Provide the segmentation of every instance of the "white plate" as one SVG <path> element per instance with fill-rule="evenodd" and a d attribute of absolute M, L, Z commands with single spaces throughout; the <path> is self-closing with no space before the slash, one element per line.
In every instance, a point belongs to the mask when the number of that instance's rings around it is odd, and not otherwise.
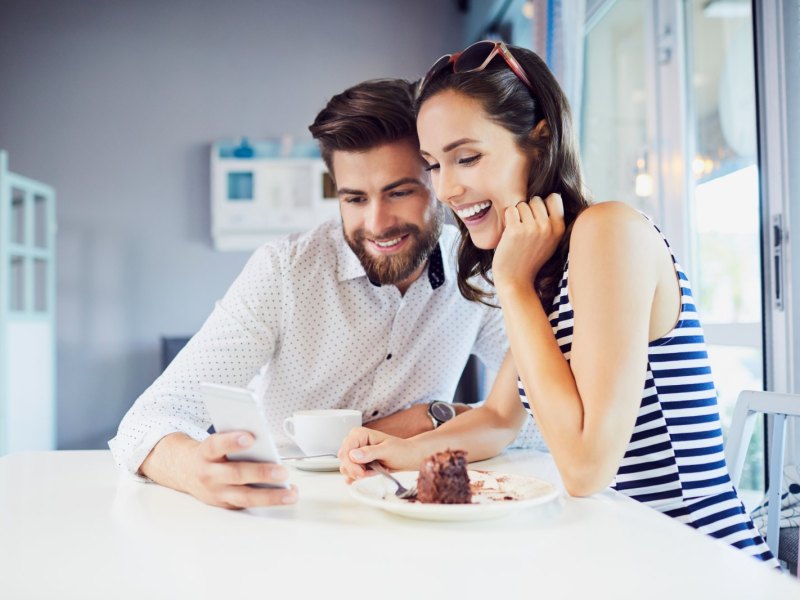
<path fill-rule="evenodd" d="M 320 457 L 301 458 L 294 460 L 287 460 L 286 464 L 290 465 L 300 470 L 324 472 L 329 471 L 338 471 L 340 463 L 338 458 L 334 456 L 322 456 Z"/>
<path fill-rule="evenodd" d="M 504 516 L 523 508 L 539 505 L 552 501 L 560 495 L 558 491 L 551 483 L 532 477 L 483 471 L 469 470 L 468 474 L 473 490 L 472 504 L 428 504 L 398 499 L 394 494 L 396 487 L 393 482 L 382 476 L 372 476 L 358 480 L 350 486 L 350 493 L 357 501 L 406 517 L 427 520 L 450 521 L 480 520 Z M 418 475 L 417 471 L 392 473 L 405 486 L 415 485 Z"/>

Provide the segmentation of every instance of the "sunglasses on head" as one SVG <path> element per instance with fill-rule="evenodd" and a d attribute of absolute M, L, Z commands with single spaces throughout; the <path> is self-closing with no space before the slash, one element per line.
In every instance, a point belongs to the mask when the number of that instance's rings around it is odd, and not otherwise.
<path fill-rule="evenodd" d="M 480 41 L 471 45 L 464 50 L 453 54 L 447 54 L 441 57 L 434 63 L 420 83 L 417 92 L 417 98 L 421 95 L 426 85 L 443 70 L 451 65 L 454 73 L 465 73 L 483 71 L 497 55 L 501 56 L 507 65 L 522 82 L 533 92 L 532 86 L 524 70 L 504 42 Z"/>

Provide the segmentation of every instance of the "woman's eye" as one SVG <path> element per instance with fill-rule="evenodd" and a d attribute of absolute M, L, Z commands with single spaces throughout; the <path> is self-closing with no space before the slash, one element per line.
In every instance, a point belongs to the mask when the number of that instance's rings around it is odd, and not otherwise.
<path fill-rule="evenodd" d="M 458 159 L 458 164 L 463 165 L 470 165 L 476 163 L 481 157 L 480 153 L 475 155 L 469 156 L 462 158 Z"/>
<path fill-rule="evenodd" d="M 434 170 L 438 170 L 440 165 L 437 163 L 433 163 L 435 164 L 428 164 L 425 168 L 425 170 L 429 172 Z"/>

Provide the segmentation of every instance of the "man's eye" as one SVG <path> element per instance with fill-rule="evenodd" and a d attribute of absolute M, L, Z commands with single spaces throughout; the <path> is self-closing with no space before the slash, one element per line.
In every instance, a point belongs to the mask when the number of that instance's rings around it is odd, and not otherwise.
<path fill-rule="evenodd" d="M 428 164 L 425 168 L 425 170 L 429 172 L 433 170 L 438 170 L 440 166 L 438 163 L 433 163 L 435 164 Z"/>
<path fill-rule="evenodd" d="M 352 197 L 346 197 L 344 201 L 349 204 L 356 204 L 364 202 L 366 199 L 363 197 L 358 197 L 354 196 Z"/>
<path fill-rule="evenodd" d="M 392 198 L 393 197 L 404 197 L 412 194 L 414 190 L 410 190 L 406 189 L 408 190 L 396 190 L 391 193 Z"/>
<path fill-rule="evenodd" d="M 463 165 L 470 165 L 476 163 L 481 157 L 480 153 L 475 155 L 465 157 L 458 160 L 458 164 Z"/>

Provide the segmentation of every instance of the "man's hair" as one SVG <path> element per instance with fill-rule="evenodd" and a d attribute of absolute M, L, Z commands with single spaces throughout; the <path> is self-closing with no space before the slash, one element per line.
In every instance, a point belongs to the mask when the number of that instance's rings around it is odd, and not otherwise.
<path fill-rule="evenodd" d="M 413 102 L 414 84 L 402 79 L 377 79 L 360 83 L 331 98 L 309 129 L 315 139 L 319 141 L 322 157 L 333 176 L 332 156 L 335 151 L 364 152 L 384 144 L 406 139 L 418 146 Z"/>

